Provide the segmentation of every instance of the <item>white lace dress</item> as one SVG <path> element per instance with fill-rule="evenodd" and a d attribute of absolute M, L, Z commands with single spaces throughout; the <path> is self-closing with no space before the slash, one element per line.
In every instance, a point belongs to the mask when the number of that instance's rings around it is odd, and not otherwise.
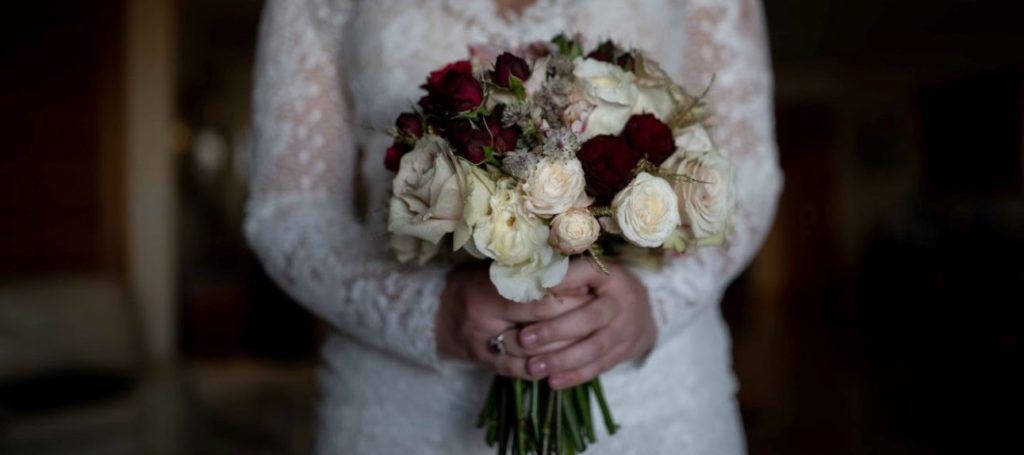
<path fill-rule="evenodd" d="M 380 132 L 420 97 L 419 86 L 429 71 L 465 56 L 467 43 L 513 43 L 549 38 L 561 31 L 580 32 L 591 38 L 609 37 L 651 53 L 677 79 L 698 90 L 714 75 L 718 76 L 709 97 L 714 109 L 712 136 L 738 169 L 738 216 L 728 248 L 709 248 L 674 260 L 660 272 L 637 271 L 649 291 L 659 330 L 658 344 L 644 361 L 624 364 L 603 376 L 606 391 L 622 430 L 612 438 L 602 435 L 590 454 L 732 454 L 745 452 L 742 428 L 734 397 L 737 387 L 731 369 L 730 341 L 717 304 L 726 285 L 750 262 L 771 223 L 781 183 L 773 137 L 770 64 L 765 42 L 761 6 L 754 0 L 539 0 L 514 17 L 500 16 L 494 0 L 268 0 L 261 30 L 255 98 L 255 152 L 245 232 L 271 275 L 291 295 L 334 328 L 322 352 L 319 454 L 488 454 L 482 435 L 473 425 L 491 376 L 488 372 L 438 359 L 432 327 L 446 270 L 440 265 L 404 269 L 385 250 L 385 208 L 391 176 L 381 163 L 390 139 Z"/>

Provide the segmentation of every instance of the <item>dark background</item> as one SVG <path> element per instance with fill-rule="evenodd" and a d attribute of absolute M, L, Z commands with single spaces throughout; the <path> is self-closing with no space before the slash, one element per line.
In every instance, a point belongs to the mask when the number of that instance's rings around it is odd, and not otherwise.
<path fill-rule="evenodd" d="M 1024 34 L 1024 6 L 1018 1 L 769 0 L 765 3 L 776 75 L 777 136 L 786 183 L 774 228 L 753 266 L 731 287 L 722 305 L 733 332 L 736 370 L 742 385 L 740 398 L 751 454 L 800 453 L 1024 453 L 1021 437 L 1024 373 Z M 167 0 L 172 47 L 161 50 L 174 69 L 167 151 L 174 198 L 165 207 L 173 216 L 172 316 L 161 321 L 176 331 L 171 356 L 148 355 L 139 319 L 146 302 L 133 287 L 127 184 L 131 171 L 124 116 L 135 95 L 125 90 L 125 70 L 138 56 L 127 50 L 133 8 L 147 0 L 63 0 L 20 3 L 5 15 L 0 92 L 4 148 L 0 160 L 0 452 L 17 454 L 110 453 L 307 453 L 312 430 L 313 377 L 320 326 L 267 280 L 239 233 L 245 190 L 253 48 L 261 0 Z"/>

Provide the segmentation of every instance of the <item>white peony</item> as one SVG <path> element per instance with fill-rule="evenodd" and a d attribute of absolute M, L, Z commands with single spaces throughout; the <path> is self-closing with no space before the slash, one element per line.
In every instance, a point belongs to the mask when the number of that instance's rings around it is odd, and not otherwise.
<path fill-rule="evenodd" d="M 671 184 L 664 179 L 642 172 L 624 189 L 617 194 L 611 203 L 616 225 L 626 240 L 638 246 L 651 248 L 661 246 L 679 226 L 680 220 L 677 198 Z"/>
<path fill-rule="evenodd" d="M 586 209 L 571 209 L 556 216 L 551 222 L 549 244 L 558 251 L 566 255 L 580 254 L 585 251 L 597 240 L 601 230 L 598 220 Z"/>
<path fill-rule="evenodd" d="M 438 249 L 415 244 L 413 238 L 436 246 L 445 234 L 453 232 L 463 219 L 463 209 L 464 179 L 457 159 L 446 142 L 437 136 L 426 136 L 417 142 L 413 150 L 401 158 L 399 170 L 393 180 L 388 220 L 388 230 L 392 235 L 391 247 L 398 253 L 399 259 L 407 261 L 415 258 L 422 263 L 434 255 Z"/>
<path fill-rule="evenodd" d="M 477 221 L 473 234 L 474 245 L 481 254 L 494 260 L 490 268 L 490 277 L 502 297 L 518 302 L 529 302 L 543 297 L 545 290 L 560 283 L 568 270 L 568 257 L 559 254 L 548 244 L 549 228 L 542 220 L 527 211 L 513 179 L 502 179 L 496 183 L 496 190 L 489 199 L 489 212 Z"/>
<path fill-rule="evenodd" d="M 561 213 L 575 206 L 585 205 L 590 201 L 586 199 L 585 190 L 585 178 L 581 163 L 578 159 L 562 159 L 550 157 L 545 157 L 538 161 L 530 175 L 523 184 L 524 200 L 526 208 L 535 215 L 547 217 Z"/>
<path fill-rule="evenodd" d="M 616 65 L 591 59 L 580 59 L 575 62 L 574 75 L 583 98 L 595 107 L 586 119 L 586 127 L 580 139 L 584 141 L 594 136 L 604 134 L 618 135 L 633 112 L 638 99 L 638 88 L 634 81 L 634 75 Z"/>
<path fill-rule="evenodd" d="M 680 176 L 673 185 L 678 198 L 679 210 L 681 214 L 683 231 L 687 238 L 701 245 L 716 245 L 724 242 L 725 232 L 735 204 L 735 195 L 734 182 L 735 168 L 729 160 L 715 150 L 681 150 L 662 165 L 663 169 Z"/>

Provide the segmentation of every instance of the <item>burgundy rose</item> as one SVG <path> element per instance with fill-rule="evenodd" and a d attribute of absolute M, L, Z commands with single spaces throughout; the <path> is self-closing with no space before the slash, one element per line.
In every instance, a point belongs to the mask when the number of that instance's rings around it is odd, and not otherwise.
<path fill-rule="evenodd" d="M 396 142 L 386 150 L 384 163 L 386 168 L 392 172 L 396 172 L 399 170 L 401 157 L 411 151 L 411 147 L 406 144 L 401 142 Z"/>
<path fill-rule="evenodd" d="M 485 147 L 490 147 L 494 153 L 500 155 L 514 150 L 517 144 L 520 133 L 517 126 L 506 127 L 502 125 L 500 120 L 503 106 L 499 106 L 484 120 L 455 119 L 449 122 L 444 135 L 452 145 L 457 154 L 474 163 L 482 163 L 486 158 Z"/>
<path fill-rule="evenodd" d="M 586 57 L 592 59 L 604 62 L 612 63 L 615 59 L 619 52 L 619 51 L 613 42 L 609 40 L 602 42 L 594 51 L 588 53 Z"/>
<path fill-rule="evenodd" d="M 592 138 L 582 144 L 578 156 L 583 168 L 588 189 L 592 195 L 598 198 L 599 202 L 605 203 L 613 198 L 617 192 L 626 187 L 633 177 L 633 170 L 642 157 L 641 153 L 629 147 L 625 140 L 617 136 L 607 135 L 600 135 Z"/>
<path fill-rule="evenodd" d="M 424 134 L 423 122 L 419 115 L 410 112 L 406 112 L 399 115 L 394 124 L 400 133 L 405 135 L 407 139 L 409 138 L 416 139 L 421 138 Z"/>
<path fill-rule="evenodd" d="M 631 117 L 626 124 L 621 135 L 630 148 L 644 155 L 648 161 L 656 165 L 660 165 L 674 153 L 676 149 L 675 141 L 670 127 L 651 114 L 639 114 Z"/>
<path fill-rule="evenodd" d="M 495 64 L 495 68 L 491 75 L 493 82 L 500 87 L 506 88 L 510 88 L 510 76 L 514 76 L 523 82 L 530 77 L 531 70 L 527 62 L 523 59 L 508 52 L 505 52 L 498 56 Z"/>
<path fill-rule="evenodd" d="M 612 41 L 608 40 L 599 45 L 597 48 L 586 56 L 588 58 L 617 65 L 627 71 L 634 72 L 636 64 L 635 58 L 631 52 L 627 52 L 617 47 Z"/>
<path fill-rule="evenodd" d="M 427 95 L 420 99 L 420 105 L 424 110 L 442 117 L 446 117 L 452 114 L 471 110 L 476 108 L 483 102 L 483 89 L 472 73 L 472 65 L 467 61 L 463 60 L 451 64 L 430 74 L 425 85 L 420 87 L 427 91 Z"/>

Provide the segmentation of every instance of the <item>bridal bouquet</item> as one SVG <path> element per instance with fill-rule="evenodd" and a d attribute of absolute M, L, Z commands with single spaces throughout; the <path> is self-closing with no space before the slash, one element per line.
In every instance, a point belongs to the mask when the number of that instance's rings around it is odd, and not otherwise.
<path fill-rule="evenodd" d="M 587 255 L 604 271 L 603 257 L 620 257 L 654 262 L 670 252 L 681 253 L 692 247 L 723 244 L 734 205 L 732 164 L 716 150 L 702 123 L 703 97 L 688 94 L 640 51 L 626 50 L 607 40 L 586 54 L 579 39 L 560 35 L 547 43 L 537 43 L 504 52 L 488 46 L 471 47 L 471 58 L 452 63 L 428 75 L 418 107 L 397 117 L 393 145 L 386 150 L 385 165 L 395 173 L 389 209 L 390 246 L 401 262 L 422 264 L 436 257 L 463 254 L 489 261 L 490 279 L 503 298 L 524 303 L 539 299 L 564 279 L 571 256 Z M 596 441 L 591 399 L 596 400 L 610 435 L 616 428 L 598 380 L 566 390 L 554 391 L 543 382 L 496 377 L 479 420 L 489 445 L 498 444 L 498 453 L 577 453 Z"/>

